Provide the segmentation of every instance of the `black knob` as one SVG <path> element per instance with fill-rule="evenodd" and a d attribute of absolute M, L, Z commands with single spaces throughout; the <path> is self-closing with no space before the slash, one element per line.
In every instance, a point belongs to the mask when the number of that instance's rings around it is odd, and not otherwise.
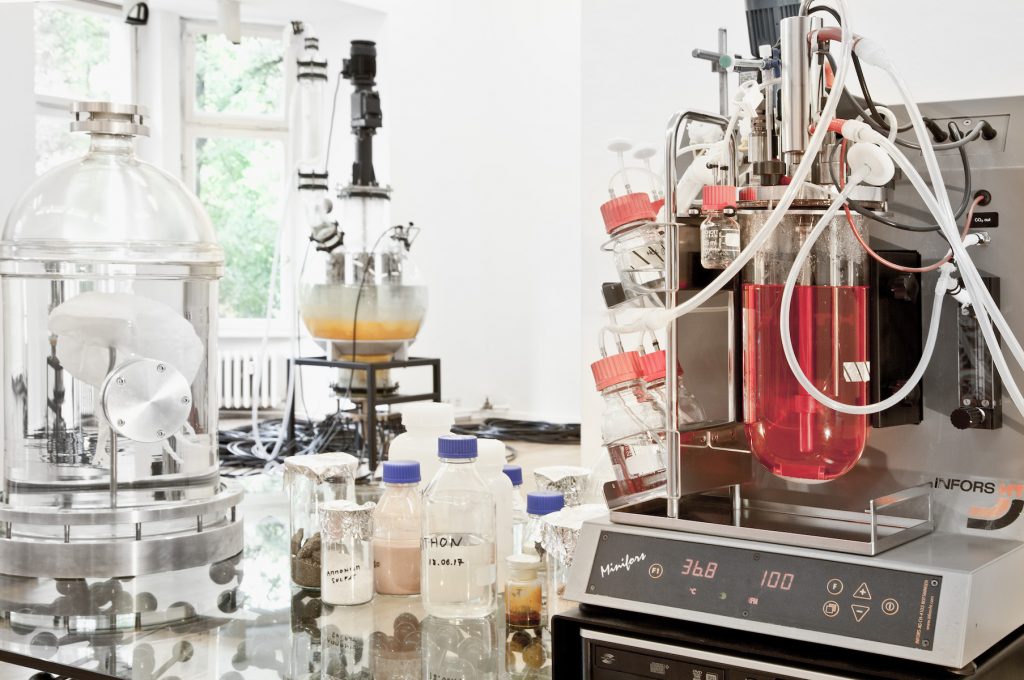
<path fill-rule="evenodd" d="M 890 279 L 889 286 L 894 298 L 898 300 L 912 302 L 916 301 L 918 297 L 920 288 L 918 280 L 913 274 L 905 273 Z"/>
<path fill-rule="evenodd" d="M 951 413 L 950 418 L 952 425 L 958 429 L 967 429 L 979 427 L 985 421 L 986 415 L 984 409 L 978 407 L 964 406 L 956 409 Z"/>

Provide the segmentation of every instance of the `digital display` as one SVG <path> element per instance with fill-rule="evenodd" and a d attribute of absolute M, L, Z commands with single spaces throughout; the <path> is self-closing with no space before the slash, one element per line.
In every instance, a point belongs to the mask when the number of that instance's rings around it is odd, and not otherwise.
<path fill-rule="evenodd" d="M 762 588 L 773 589 L 778 589 L 784 591 L 790 591 L 795 581 L 795 575 L 789 572 L 785 572 L 764 570 L 760 584 Z"/>
<path fill-rule="evenodd" d="M 703 562 L 688 558 L 684 560 L 681 575 L 686 576 L 692 576 L 707 579 L 714 579 L 718 569 L 718 563 L 713 561 Z"/>
<path fill-rule="evenodd" d="M 640 602 L 685 612 L 696 612 L 876 641 L 926 650 L 932 649 L 942 578 L 937 576 L 820 558 L 639 535 L 604 530 L 592 566 L 586 593 L 632 603 Z"/>

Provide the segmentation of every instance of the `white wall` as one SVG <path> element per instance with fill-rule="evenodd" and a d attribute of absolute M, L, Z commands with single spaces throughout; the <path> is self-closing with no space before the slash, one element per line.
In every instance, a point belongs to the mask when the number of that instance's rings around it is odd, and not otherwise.
<path fill-rule="evenodd" d="M 698 62 L 688 56 L 694 47 L 716 48 L 716 29 L 722 25 L 729 30 L 731 51 L 747 53 L 749 49 L 742 0 L 724 0 L 694 12 L 694 5 L 676 0 L 646 0 L 642 11 L 630 0 L 586 0 L 582 16 L 582 251 L 582 394 L 585 456 L 600 453 L 599 424 L 601 405 L 589 373 L 589 363 L 597 358 L 596 333 L 605 321 L 599 284 L 617 278 L 610 257 L 598 249 L 605 237 L 597 207 L 607 199 L 606 184 L 616 165 L 615 157 L 604 149 L 608 140 L 616 136 L 663 147 L 664 129 L 672 112 L 687 107 L 717 112 L 717 80 L 705 62 Z M 921 101 L 1024 94 L 1024 55 L 1019 48 L 1019 27 L 1024 19 L 1024 4 L 982 0 L 967 7 L 924 0 L 857 0 L 849 2 L 852 29 L 883 44 L 902 72 L 916 98 Z M 873 96 L 882 101 L 896 98 L 895 90 L 880 72 L 868 73 Z M 639 36 L 638 40 L 624 40 L 622 36 Z"/>
<path fill-rule="evenodd" d="M 391 136 L 393 171 L 388 179 L 395 189 L 393 218 L 396 222 L 412 220 L 423 229 L 414 253 L 430 288 L 430 311 L 413 354 L 442 357 L 444 397 L 473 410 L 487 398 L 535 418 L 576 421 L 579 417 L 579 317 L 580 265 L 579 230 L 579 0 L 496 2 L 396 0 L 390 4 L 379 76 L 385 127 Z"/>

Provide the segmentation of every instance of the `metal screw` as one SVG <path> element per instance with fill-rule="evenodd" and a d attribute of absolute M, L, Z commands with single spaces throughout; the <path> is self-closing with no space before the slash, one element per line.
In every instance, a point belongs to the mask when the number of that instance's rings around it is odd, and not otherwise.
<path fill-rule="evenodd" d="M 124 426 L 125 424 L 125 420 L 123 419 L 118 419 L 117 421 L 117 425 L 120 426 Z"/>
<path fill-rule="evenodd" d="M 158 364 L 156 368 L 157 372 L 160 373 L 164 373 L 166 370 L 166 366 L 163 364 Z"/>
<path fill-rule="evenodd" d="M 116 384 L 119 385 L 124 385 L 126 381 L 123 377 L 118 377 L 116 380 Z"/>
<path fill-rule="evenodd" d="M 161 429 L 158 429 L 156 433 L 158 437 L 162 438 L 165 436 L 165 432 Z"/>
<path fill-rule="evenodd" d="M 182 397 L 181 402 L 183 404 L 189 404 L 190 402 L 190 397 L 186 395 Z"/>
<path fill-rule="evenodd" d="M 971 403 L 971 399 L 967 398 L 966 398 L 962 400 L 962 404 L 965 406 L 969 406 Z"/>
<path fill-rule="evenodd" d="M 966 119 L 963 121 L 963 125 L 966 127 L 970 127 L 972 124 L 972 120 L 968 119 Z"/>
<path fill-rule="evenodd" d="M 990 400 L 986 399 L 985 399 L 981 402 L 983 407 L 989 407 L 991 404 Z"/>
<path fill-rule="evenodd" d="M 590 592 L 594 592 L 596 590 L 596 586 L 594 585 L 590 585 L 589 588 L 588 588 Z"/>

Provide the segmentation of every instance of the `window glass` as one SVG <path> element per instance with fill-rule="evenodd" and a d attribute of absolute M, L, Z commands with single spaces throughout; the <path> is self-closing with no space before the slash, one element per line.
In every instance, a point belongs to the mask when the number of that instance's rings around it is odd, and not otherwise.
<path fill-rule="evenodd" d="M 35 94 L 78 100 L 127 100 L 130 94 L 130 55 L 128 35 L 125 24 L 115 15 L 97 14 L 51 3 L 37 3 L 34 8 L 35 82 Z"/>
<path fill-rule="evenodd" d="M 241 43 L 237 46 L 219 34 L 198 33 L 194 35 L 195 91 L 195 111 L 205 113 L 223 113 L 260 116 L 265 115 L 283 116 L 284 88 L 283 41 L 277 38 L 254 36 L 243 36 Z"/>
<path fill-rule="evenodd" d="M 261 318 L 265 317 L 275 239 L 280 218 L 283 189 L 284 145 L 280 140 L 239 137 L 211 137 L 195 139 L 196 190 L 216 229 L 226 260 L 225 274 L 220 283 L 220 311 L 222 316 L 238 318 Z M 275 309 L 279 304 L 279 284 L 275 289 Z"/>
<path fill-rule="evenodd" d="M 72 133 L 69 128 L 71 119 L 70 115 L 57 112 L 54 116 L 43 112 L 36 115 L 35 139 L 36 155 L 36 173 L 40 174 L 62 162 L 84 155 L 89 148 L 89 137 L 83 133 Z"/>

